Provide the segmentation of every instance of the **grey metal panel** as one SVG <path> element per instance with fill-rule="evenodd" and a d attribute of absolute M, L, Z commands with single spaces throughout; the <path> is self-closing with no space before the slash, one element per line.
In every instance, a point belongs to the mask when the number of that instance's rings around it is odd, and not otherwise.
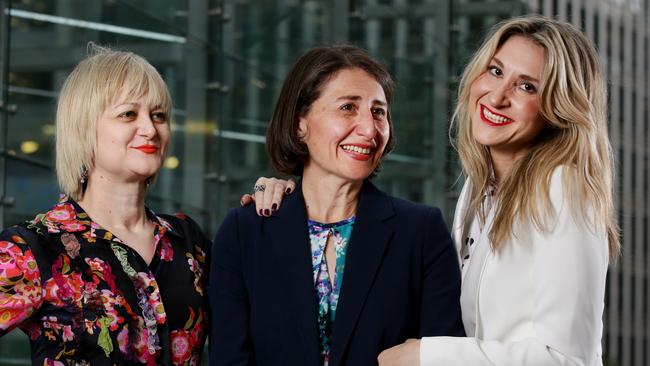
<path fill-rule="evenodd" d="M 349 27 L 350 13 L 349 11 L 350 7 L 349 0 L 334 0 L 332 5 L 334 9 L 330 18 L 331 23 L 330 32 L 330 41 L 333 43 L 343 43 L 349 40 Z"/>
<path fill-rule="evenodd" d="M 647 330 L 643 325 L 644 313 L 644 281 L 646 277 L 644 264 L 646 238 L 644 234 L 645 218 L 645 195 L 644 191 L 645 181 L 644 166 L 645 156 L 644 151 L 647 144 L 645 140 L 644 117 L 645 81 L 645 54 L 644 49 L 645 31 L 645 18 L 637 14 L 633 14 L 634 21 L 628 25 L 636 35 L 636 42 L 633 46 L 636 52 L 636 56 L 634 60 L 634 77 L 629 86 L 635 91 L 634 107 L 635 115 L 631 122 L 634 127 L 634 153 L 636 157 L 634 167 L 635 172 L 634 191 L 634 216 L 635 238 L 634 242 L 635 252 L 634 261 L 635 277 L 634 291 L 635 295 L 633 321 L 635 325 L 634 344 L 634 365 L 638 366 L 647 365 L 644 359 L 644 337 L 647 337 Z"/>
<path fill-rule="evenodd" d="M 9 101 L 8 96 L 10 48 L 9 46 L 10 38 L 10 17 L 8 13 L 11 6 L 11 1 L 6 1 L 2 0 L 0 3 L 0 199 L 4 199 L 7 192 L 7 160 L 6 156 L 8 131 L 8 116 L 7 109 Z M 4 224 L 5 220 L 5 205 L 0 203 L 0 224 Z"/>
<path fill-rule="evenodd" d="M 618 82 L 614 89 L 623 89 L 622 97 L 623 111 L 618 111 L 614 120 L 619 121 L 622 126 L 621 144 L 622 150 L 622 200 L 623 218 L 622 227 L 627 239 L 633 232 L 633 226 L 632 167 L 632 137 L 630 88 L 623 88 L 628 81 L 632 72 L 631 51 L 632 46 L 630 29 L 627 25 L 628 21 L 627 13 L 621 12 L 619 7 L 612 7 L 611 13 L 614 20 L 613 24 L 614 28 L 613 32 L 615 39 L 614 45 L 618 45 L 620 37 L 619 28 L 623 29 L 622 40 L 623 49 L 622 66 L 622 74 L 617 78 Z M 623 258 L 622 265 L 623 277 L 622 332 L 623 340 L 621 353 L 623 365 L 631 365 L 632 332 L 633 326 L 632 319 L 633 275 L 633 246 L 631 240 L 626 240 L 627 247 L 623 251 Z M 618 109 L 620 99 L 613 98 L 611 104 Z M 615 60 L 620 55 L 613 51 Z"/>
<path fill-rule="evenodd" d="M 304 15 L 302 19 L 301 37 L 302 35 L 303 44 L 315 44 L 316 40 L 315 27 L 312 25 L 318 21 L 318 2 L 311 0 L 303 1 Z M 282 27 L 283 35 L 279 35 L 281 39 L 287 39 L 289 32 L 288 22 L 283 22 L 283 24 L 278 24 L 278 27 Z M 287 51 L 287 47 L 284 45 L 279 45 L 279 47 L 283 47 L 285 51 Z M 286 56 L 286 52 L 285 53 L 281 55 Z M 281 73 L 277 74 L 281 76 Z"/>
<path fill-rule="evenodd" d="M 571 0 L 571 3 L 570 1 L 572 11 L 570 17 L 572 25 L 573 24 L 581 28 L 582 29 L 584 29 L 584 24 L 582 24 L 581 14 L 582 4 L 582 0 Z"/>
<path fill-rule="evenodd" d="M 645 268 L 644 275 L 647 280 L 645 282 L 645 321 L 640 319 L 639 322 L 643 322 L 645 331 L 645 363 L 650 365 L 650 260 L 650 247 L 647 242 L 650 242 L 650 146 L 650 114 L 648 107 L 650 96 L 647 91 L 650 86 L 650 72 L 649 68 L 650 58 L 650 47 L 646 47 L 650 42 L 650 24 L 646 22 L 643 27 L 638 27 L 642 30 L 640 32 L 646 42 L 640 50 L 645 56 L 645 60 L 642 64 L 644 73 L 640 87 L 644 92 L 644 99 L 639 107 L 643 106 L 643 113 L 641 118 L 639 119 L 645 128 L 645 140 L 643 146 L 643 155 L 645 160 L 645 164 L 643 168 L 645 172 L 644 192 L 646 195 L 643 200 L 644 214 L 645 238 L 645 247 L 646 251 L 644 259 Z M 650 16 L 650 4 L 646 1 L 639 16 L 645 20 Z"/>
<path fill-rule="evenodd" d="M 550 0 L 544 0 L 543 3 L 542 8 L 543 13 L 542 14 L 546 16 L 553 16 L 554 14 L 555 9 L 553 9 L 553 2 Z"/>
<path fill-rule="evenodd" d="M 207 76 L 207 57 L 206 48 L 189 41 L 185 46 L 186 72 L 186 109 L 187 113 L 186 124 L 205 120 L 207 108 L 206 88 Z M 184 134 L 184 154 L 185 160 L 182 165 L 183 173 L 183 196 L 186 203 L 196 207 L 203 207 L 205 198 L 205 181 L 203 177 L 205 165 L 206 134 Z M 189 2 L 188 17 L 188 37 L 198 39 L 207 39 L 207 19 L 208 7 L 207 0 L 197 0 Z"/>
<path fill-rule="evenodd" d="M 456 0 L 450 2 L 450 6 L 453 7 L 454 17 L 460 17 L 474 15 L 509 15 L 515 13 L 519 13 L 524 7 L 524 2 L 516 0 L 471 2 L 463 2 L 461 7 Z M 399 6 L 395 5 L 378 5 L 364 9 L 364 15 L 368 18 L 388 18 L 407 17 L 413 14 L 423 17 L 434 17 L 440 13 L 442 9 L 435 3 L 426 2 L 421 4 L 411 4 Z"/>
<path fill-rule="evenodd" d="M 219 226 L 217 218 L 224 217 L 228 208 L 227 203 L 231 193 L 229 184 L 224 184 L 227 179 L 232 179 L 234 169 L 227 153 L 230 147 L 229 142 L 220 137 L 213 139 L 215 145 L 215 151 L 214 163 L 206 173 L 210 175 L 209 183 L 210 194 L 207 196 L 216 209 L 213 210 L 210 222 L 214 233 Z M 225 101 L 218 89 L 225 87 L 231 90 L 237 82 L 237 75 L 238 65 L 230 59 L 223 57 L 214 57 L 220 63 L 214 67 L 214 72 L 211 80 L 205 80 L 218 86 L 212 91 L 210 100 L 214 105 L 214 116 L 217 131 L 223 129 L 227 124 L 225 117 L 234 115 L 232 104 Z M 215 15 L 211 17 L 211 22 L 217 22 L 221 39 L 217 35 L 215 45 L 219 54 L 239 55 L 238 43 L 236 37 L 240 20 L 236 8 L 236 2 L 232 0 L 222 0 L 216 8 Z"/>
<path fill-rule="evenodd" d="M 449 96 L 450 57 L 448 52 L 450 43 L 451 0 L 437 0 L 437 6 L 439 11 L 435 18 L 436 46 L 434 54 L 433 73 L 434 77 L 433 94 L 433 123 L 434 127 L 432 131 L 433 155 L 432 185 L 434 196 L 433 202 L 440 207 L 443 212 L 447 211 L 447 201 L 446 192 L 449 188 L 446 165 L 447 160 L 448 132 L 449 110 L 451 102 Z"/>
<path fill-rule="evenodd" d="M 595 8 L 598 2 L 595 1 L 585 1 L 583 6 L 585 14 L 585 24 L 582 26 L 588 38 L 595 41 L 595 33 L 594 28 L 596 25 L 594 19 Z"/>
<path fill-rule="evenodd" d="M 540 0 L 528 0 L 528 11 L 531 13 L 537 13 L 541 10 L 538 9 L 540 8 L 539 4 Z"/>
<path fill-rule="evenodd" d="M 606 301 L 606 318 L 607 322 L 605 327 L 606 339 L 606 353 L 610 359 L 616 359 L 619 354 L 620 316 L 620 308 L 619 304 L 620 292 L 620 280 L 621 276 L 620 267 L 610 268 L 608 281 L 609 289 L 609 295 Z M 611 86 L 612 80 L 612 62 L 609 58 L 608 51 L 610 48 L 609 31 L 607 26 L 609 11 L 609 5 L 605 2 L 601 1 L 597 9 L 598 19 L 598 39 L 600 59 Z M 614 127 L 615 123 L 612 114 L 612 108 L 610 108 L 610 117 L 609 121 L 610 131 L 610 137 L 614 151 L 615 160 L 618 161 L 618 138 L 614 132 L 619 130 Z M 614 190 L 618 209 L 620 208 L 618 174 L 614 181 Z M 610 87 L 610 100 L 613 100 L 613 92 Z"/>
<path fill-rule="evenodd" d="M 557 0 L 557 8 L 554 13 L 558 16 L 556 18 L 563 21 L 568 21 L 567 16 L 568 16 L 567 11 L 567 0 Z"/>
<path fill-rule="evenodd" d="M 379 50 L 381 26 L 380 18 L 368 18 L 365 23 L 365 28 L 366 46 L 370 54 L 377 54 Z M 375 8 L 377 0 L 367 0 L 367 8 Z M 426 31 L 425 34 L 429 34 Z"/>
<path fill-rule="evenodd" d="M 409 37 L 409 29 L 408 18 L 404 17 L 399 17 L 394 20 L 395 38 L 394 53 L 397 58 L 401 60 L 407 58 L 407 52 Z M 407 0 L 393 0 L 394 5 L 398 7 L 407 5 Z M 398 73 L 398 80 L 400 76 Z M 398 67 L 398 72 L 400 71 Z"/>
<path fill-rule="evenodd" d="M 253 83 L 253 78 L 257 78 L 255 68 L 250 68 L 242 72 L 239 82 L 244 85 L 240 86 L 244 89 L 245 99 L 245 108 L 247 116 L 255 118 L 260 115 L 260 88 Z M 253 34 L 260 32 L 262 24 L 262 18 L 266 16 L 263 12 L 262 7 L 250 7 L 248 15 L 249 19 L 253 19 L 249 26 L 249 31 Z M 242 149 L 243 159 L 245 166 L 255 166 L 260 146 L 257 144 L 245 144 Z M 263 52 L 263 42 L 254 42 L 246 46 L 248 48 L 241 54 L 252 60 L 258 60 L 262 58 Z M 256 126 L 252 125 L 248 125 L 244 127 L 245 132 L 253 134 L 256 132 Z M 283 20 L 282 25 L 288 22 Z"/>

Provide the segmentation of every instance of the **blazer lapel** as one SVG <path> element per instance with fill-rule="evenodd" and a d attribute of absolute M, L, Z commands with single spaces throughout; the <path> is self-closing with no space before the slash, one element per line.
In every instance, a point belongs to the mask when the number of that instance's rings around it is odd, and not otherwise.
<path fill-rule="evenodd" d="M 479 283 L 476 287 L 475 304 L 475 328 L 473 334 L 470 332 L 466 332 L 477 338 L 481 331 L 481 324 L 482 322 L 479 310 L 480 306 L 480 296 L 482 281 L 488 263 L 493 255 L 491 248 L 491 243 L 488 234 L 491 229 L 495 213 L 495 208 L 493 205 L 489 210 L 484 227 L 480 236 L 477 240 L 475 251 L 474 258 L 483 258 L 483 261 L 475 264 L 476 265 L 481 266 L 463 278 L 461 289 L 461 293 L 468 290 L 465 285 L 467 283 Z"/>
<path fill-rule="evenodd" d="M 462 247 L 463 236 L 468 231 L 467 223 L 465 219 L 465 216 L 470 204 L 470 198 L 471 184 L 468 178 L 464 184 L 458 199 L 456 207 L 451 231 L 456 248 L 459 261 L 461 260 L 460 255 L 460 251 Z"/>
<path fill-rule="evenodd" d="M 287 312 L 288 318 L 295 321 L 299 337 L 302 341 L 305 354 L 310 356 L 303 364 L 316 366 L 320 364 L 318 330 L 316 309 L 317 305 L 311 265 L 311 252 L 304 199 L 302 195 L 301 185 L 299 181 L 294 194 L 285 197 L 281 209 L 271 217 L 264 220 L 266 242 L 271 244 L 278 264 L 279 279 L 288 285 L 287 300 L 288 307 Z"/>
<path fill-rule="evenodd" d="M 495 210 L 492 206 L 486 216 L 486 220 L 479 236 L 475 238 L 474 250 L 472 254 L 472 258 L 467 266 L 462 268 L 461 301 L 462 306 L 465 298 L 462 294 L 466 294 L 471 291 L 475 291 L 475 300 L 474 321 L 464 321 L 465 330 L 468 336 L 478 336 L 480 323 L 479 304 L 481 283 L 488 259 L 491 255 L 491 247 L 488 235 L 494 216 Z M 466 219 L 466 214 L 469 209 L 470 201 L 471 181 L 467 179 L 459 197 L 454 218 L 454 222 L 452 228 L 452 234 L 459 255 L 459 259 L 462 263 L 460 256 L 461 251 L 464 240 L 469 234 L 473 218 Z M 477 288 L 468 288 L 468 283 Z"/>
<path fill-rule="evenodd" d="M 394 215 L 394 210 L 389 197 L 377 189 L 369 182 L 365 180 L 360 195 L 355 222 L 348 248 L 342 285 L 337 309 L 335 322 L 332 329 L 331 360 L 330 365 L 339 366 L 354 330 L 368 294 L 374 282 L 375 276 L 394 231 L 385 221 Z"/>

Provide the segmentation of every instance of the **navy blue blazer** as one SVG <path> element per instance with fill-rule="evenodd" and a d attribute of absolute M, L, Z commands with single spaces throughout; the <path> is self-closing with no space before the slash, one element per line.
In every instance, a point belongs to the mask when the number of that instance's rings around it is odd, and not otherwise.
<path fill-rule="evenodd" d="M 366 181 L 361 189 L 355 222 L 349 244 L 336 318 L 332 328 L 330 366 L 353 366 L 376 365 L 379 353 L 410 338 L 429 336 L 464 336 L 459 301 L 461 280 L 457 256 L 448 230 L 438 209 L 390 197 Z M 253 205 L 231 210 L 222 224 L 214 240 L 208 293 L 211 306 L 210 366 L 239 365 L 320 366 L 317 318 L 317 297 L 314 285 L 306 211 L 301 189 L 299 184 L 295 192 L 284 199 L 281 209 L 271 217 L 257 217 Z"/>

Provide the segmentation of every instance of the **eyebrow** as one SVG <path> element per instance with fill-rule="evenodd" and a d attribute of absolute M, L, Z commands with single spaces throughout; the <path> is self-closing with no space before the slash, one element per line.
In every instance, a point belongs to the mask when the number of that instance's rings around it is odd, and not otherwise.
<path fill-rule="evenodd" d="M 140 104 L 135 102 L 121 102 L 112 106 L 114 107 L 112 108 L 118 108 L 124 106 L 132 106 L 136 107 L 141 105 Z"/>
<path fill-rule="evenodd" d="M 118 104 L 117 104 L 111 108 L 118 108 L 124 106 L 140 107 L 141 105 L 140 103 L 134 102 L 126 102 Z M 158 104 L 150 106 L 149 107 L 150 110 L 163 109 L 162 105 Z"/>
<path fill-rule="evenodd" d="M 534 82 L 539 83 L 539 81 L 538 79 L 531 76 L 524 74 L 522 74 L 518 76 L 522 79 L 523 79 Z M 502 68 L 504 68 L 504 64 L 495 56 L 493 56 L 492 61 Z"/>
<path fill-rule="evenodd" d="M 337 98 L 336 101 L 346 100 L 350 100 L 357 101 L 361 100 L 363 98 L 361 96 L 353 95 L 346 95 Z M 384 101 L 377 99 L 376 99 L 372 102 L 383 106 L 387 106 L 388 104 Z"/>

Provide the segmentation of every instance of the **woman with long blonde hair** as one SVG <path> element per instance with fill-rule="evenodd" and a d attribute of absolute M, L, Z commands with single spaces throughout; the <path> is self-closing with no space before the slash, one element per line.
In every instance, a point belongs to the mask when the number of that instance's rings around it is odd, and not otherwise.
<path fill-rule="evenodd" d="M 452 231 L 460 256 L 463 280 L 461 299 L 464 327 L 469 338 L 431 337 L 405 343 L 383 352 L 379 358 L 379 365 L 601 365 L 602 316 L 608 263 L 617 257 L 619 250 L 618 232 L 612 196 L 613 160 L 607 131 L 606 84 L 595 49 L 583 34 L 570 24 L 539 16 L 524 16 L 499 23 L 471 60 L 462 77 L 452 127 L 466 180 L 458 202 Z"/>

